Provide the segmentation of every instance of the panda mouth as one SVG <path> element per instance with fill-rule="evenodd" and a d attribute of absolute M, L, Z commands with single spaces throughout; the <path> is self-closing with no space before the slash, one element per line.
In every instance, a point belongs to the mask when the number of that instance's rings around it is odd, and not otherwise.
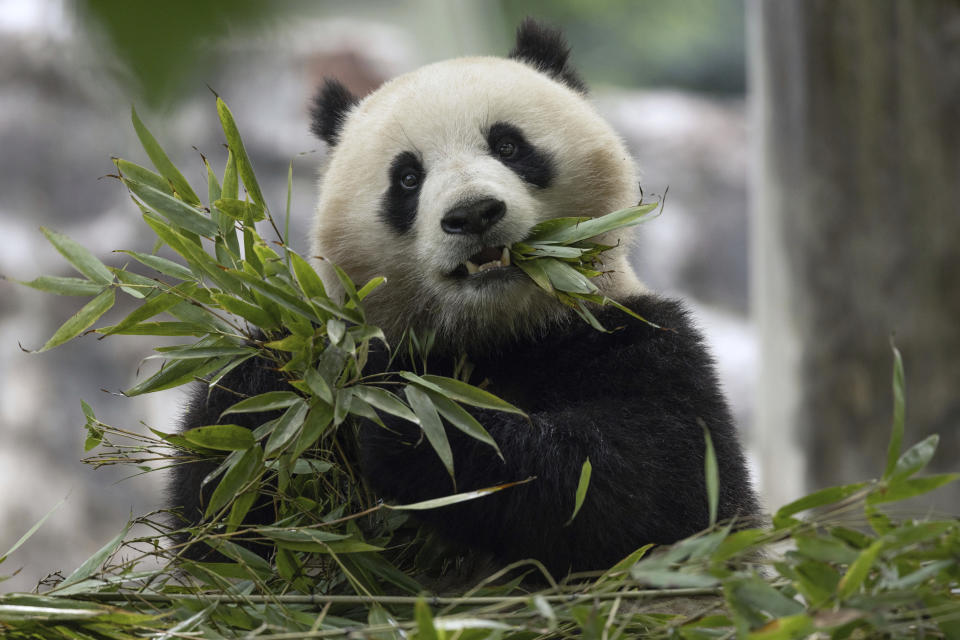
<path fill-rule="evenodd" d="M 490 246 L 482 249 L 468 258 L 467 260 L 457 267 L 451 275 L 460 276 L 474 276 L 492 270 L 505 268 L 511 266 L 509 247 L 505 246 Z"/>

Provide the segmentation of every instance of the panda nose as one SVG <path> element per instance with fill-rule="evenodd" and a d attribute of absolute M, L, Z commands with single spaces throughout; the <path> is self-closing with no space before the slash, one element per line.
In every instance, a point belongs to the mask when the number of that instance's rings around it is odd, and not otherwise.
<path fill-rule="evenodd" d="M 493 226 L 504 217 L 506 209 L 504 201 L 491 198 L 486 198 L 457 206 L 446 213 L 441 220 L 441 227 L 446 233 L 455 234 L 466 234 L 479 235 Z"/>

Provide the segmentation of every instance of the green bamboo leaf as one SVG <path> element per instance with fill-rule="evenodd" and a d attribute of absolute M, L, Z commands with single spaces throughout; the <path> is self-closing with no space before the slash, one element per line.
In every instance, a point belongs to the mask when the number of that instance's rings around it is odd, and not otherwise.
<path fill-rule="evenodd" d="M 780 528 L 792 525 L 795 521 L 792 517 L 793 515 L 810 509 L 837 503 L 864 489 L 868 483 L 863 482 L 853 484 L 828 488 L 820 490 L 787 504 L 779 509 L 773 518 L 775 527 Z"/>
<path fill-rule="evenodd" d="M 302 400 L 288 408 L 277 422 L 265 446 L 265 457 L 273 458 L 282 451 L 297 437 L 301 430 L 308 412 L 309 404 Z"/>
<path fill-rule="evenodd" d="M 936 451 L 939 441 L 939 435 L 933 434 L 906 451 L 897 461 L 894 469 L 889 478 L 892 483 L 910 476 L 926 467 Z"/>
<path fill-rule="evenodd" d="M 905 379 L 902 358 L 891 337 L 891 346 L 894 362 L 893 366 L 892 389 L 894 401 L 893 419 L 890 440 L 887 453 L 887 463 L 882 479 L 887 479 L 894 473 L 900 454 L 904 432 L 905 412 Z"/>
<path fill-rule="evenodd" d="M 409 405 L 419 419 L 420 426 L 428 441 L 436 452 L 455 484 L 453 464 L 453 456 L 446 433 L 436 408 L 430 398 L 425 392 L 413 385 L 407 385 L 404 390 Z"/>
<path fill-rule="evenodd" d="M 578 484 L 575 495 L 575 503 L 573 511 L 569 519 L 563 526 L 569 526 L 576 517 L 584 501 L 589 485 L 592 470 L 592 466 L 588 456 L 582 466 Z"/>
<path fill-rule="evenodd" d="M 469 384 L 456 379 L 433 375 L 418 376 L 410 372 L 401 372 L 401 376 L 414 383 L 441 394 L 455 401 L 477 407 L 525 415 L 523 411 L 492 394 Z"/>
<path fill-rule="evenodd" d="M 204 325 L 187 322 L 145 322 L 120 331 L 110 332 L 120 335 L 141 335 L 164 336 L 195 336 L 200 337 L 206 335 L 210 329 L 208 325 Z M 97 330 L 98 334 L 111 330 L 113 326 L 107 326 Z"/>
<path fill-rule="evenodd" d="M 907 478 L 897 482 L 891 481 L 889 485 L 870 494 L 867 499 L 867 504 L 871 506 L 883 503 L 899 501 L 925 494 L 960 478 L 960 473 L 951 473 L 915 478 Z"/>
<path fill-rule="evenodd" d="M 229 534 L 236 531 L 243 523 L 246 516 L 254 505 L 259 497 L 259 492 L 253 490 L 249 490 L 236 498 L 229 512 L 226 524 L 226 529 Z"/>
<path fill-rule="evenodd" d="M 152 297 L 125 317 L 121 322 L 108 328 L 103 328 L 98 332 L 104 335 L 110 335 L 121 332 L 127 329 L 166 311 L 183 300 L 183 295 L 189 295 L 190 289 L 196 285 L 190 283 L 185 286 L 179 285 L 169 292 L 164 292 Z"/>
<path fill-rule="evenodd" d="M 223 100 L 217 97 L 217 109 L 229 149 L 236 163 L 237 172 L 252 200 L 266 210 L 267 206 L 259 186 L 231 111 Z M 236 195 L 228 194 L 224 188 L 224 197 L 236 197 Z M 227 182 L 226 176 L 224 182 L 225 186 Z"/>
<path fill-rule="evenodd" d="M 713 527 L 717 523 L 717 518 L 719 499 L 719 474 L 715 450 L 712 441 L 711 435 L 705 423 L 700 420 L 704 435 L 705 443 L 705 477 L 710 526 Z"/>
<path fill-rule="evenodd" d="M 319 319 L 309 305 L 292 292 L 288 292 L 282 288 L 266 282 L 261 278 L 247 273 L 231 270 L 230 273 L 254 290 L 259 292 L 268 299 L 312 322 L 319 322 Z"/>
<path fill-rule="evenodd" d="M 64 504 L 67 498 L 63 498 L 57 503 L 38 521 L 23 535 L 15 542 L 13 546 L 0 556 L 0 563 L 2 563 L 36 532 L 51 515 Z"/>
<path fill-rule="evenodd" d="M 168 180 L 162 176 L 131 162 L 118 158 L 113 158 L 113 161 L 121 177 L 126 177 L 141 183 L 146 184 L 171 195 L 175 195 L 174 189 Z"/>
<path fill-rule="evenodd" d="M 362 288 L 358 290 L 357 295 L 358 299 L 362 301 L 371 293 L 380 286 L 386 282 L 386 278 L 379 276 L 373 278 L 366 283 Z"/>
<path fill-rule="evenodd" d="M 393 510 L 410 510 L 414 511 L 423 510 L 429 510 L 477 499 L 499 491 L 528 483 L 534 480 L 533 477 L 520 481 L 512 482 L 476 490 L 453 494 L 442 497 L 404 505 L 395 505 L 383 504 L 385 508 Z"/>
<path fill-rule="evenodd" d="M 40 230 L 61 255 L 79 272 L 91 280 L 102 285 L 110 285 L 114 279 L 113 275 L 108 268 L 87 249 L 66 236 L 41 226 Z"/>
<path fill-rule="evenodd" d="M 543 270 L 549 279 L 552 287 L 558 291 L 586 294 L 592 294 L 598 291 L 597 286 L 578 270 L 569 264 L 552 258 L 544 258 L 539 261 Z"/>
<path fill-rule="evenodd" d="M 51 591 L 56 591 L 91 577 L 103 564 L 119 547 L 132 526 L 133 522 L 129 522 L 118 535 L 102 547 L 92 556 L 85 561 L 71 574 L 67 578 Z"/>
<path fill-rule="evenodd" d="M 70 296 L 94 296 L 101 292 L 106 285 L 85 279 L 72 277 L 42 276 L 30 281 L 14 281 L 20 284 L 51 294 Z"/>
<path fill-rule="evenodd" d="M 724 582 L 724 590 L 729 600 L 737 605 L 735 608 L 739 610 L 746 608 L 752 611 L 759 611 L 764 612 L 774 618 L 778 618 L 800 614 L 804 611 L 804 606 L 799 602 L 785 595 L 756 575 L 742 578 L 738 577 L 730 579 Z"/>
<path fill-rule="evenodd" d="M 134 194 L 155 213 L 159 214 L 178 227 L 199 235 L 209 237 L 215 236 L 219 229 L 216 223 L 195 207 L 148 185 L 124 178 L 123 182 L 130 190 Z"/>
<path fill-rule="evenodd" d="M 120 252 L 129 255 L 141 263 L 163 274 L 186 281 L 197 280 L 196 276 L 190 269 L 170 260 L 155 255 L 145 254 L 128 250 L 121 250 Z"/>
<path fill-rule="evenodd" d="M 263 207 L 255 203 L 232 198 L 221 198 L 213 202 L 213 206 L 220 212 L 235 220 L 241 221 L 245 221 L 249 220 L 255 222 L 264 220 L 266 216 Z"/>
<path fill-rule="evenodd" d="M 261 308 L 253 305 L 232 295 L 227 294 L 213 293 L 212 298 L 223 308 L 233 314 L 242 318 L 256 327 L 265 330 L 276 328 L 280 325 L 270 314 Z"/>
<path fill-rule="evenodd" d="M 312 298 L 319 297 L 326 298 L 327 296 L 323 283 L 319 276 L 309 262 L 291 250 L 288 254 L 291 261 L 291 266 L 300 288 L 308 298 Z"/>
<path fill-rule="evenodd" d="M 865 580 L 873 567 L 877 558 L 883 546 L 883 539 L 876 541 L 861 552 L 858 557 L 849 567 L 845 575 L 841 579 L 837 591 L 840 600 L 844 600 L 858 590 Z"/>
<path fill-rule="evenodd" d="M 514 261 L 514 263 L 522 270 L 542 289 L 552 294 L 556 292 L 552 285 L 549 277 L 543 267 L 543 260 Z"/>
<path fill-rule="evenodd" d="M 184 177 L 171 161 L 153 136 L 139 118 L 133 106 L 131 112 L 132 119 L 137 135 L 149 158 L 161 175 L 172 184 L 174 188 L 183 200 L 191 204 L 200 204 L 200 200 Z"/>
<path fill-rule="evenodd" d="M 804 613 L 780 617 L 767 623 L 759 629 L 752 632 L 747 636 L 748 640 L 792 640 L 810 637 L 817 630 L 813 620 L 810 616 Z"/>
<path fill-rule="evenodd" d="M 159 391 L 176 387 L 203 377 L 228 364 L 231 358 L 216 358 L 208 360 L 178 360 L 168 364 L 155 374 L 147 379 L 123 392 L 128 397 Z"/>
<path fill-rule="evenodd" d="M 110 270 L 121 284 L 120 289 L 129 295 L 140 300 L 144 299 L 153 295 L 163 289 L 162 284 L 156 280 L 128 271 L 111 267 Z"/>
<path fill-rule="evenodd" d="M 416 424 L 420 423 L 419 419 L 415 413 L 401 400 L 395 395 L 383 389 L 375 387 L 363 385 L 357 385 L 352 387 L 354 395 L 376 408 Z M 317 374 L 317 378 L 323 379 Z"/>
<path fill-rule="evenodd" d="M 255 478 L 258 473 L 262 468 L 263 452 L 258 444 L 248 449 L 240 456 L 228 468 L 211 496 L 210 501 L 205 511 L 205 519 L 216 513 L 221 509 L 232 499 L 239 494 L 241 489 Z"/>
<path fill-rule="evenodd" d="M 44 352 L 62 344 L 78 336 L 93 324 L 115 304 L 115 291 L 111 288 L 107 288 L 84 306 L 61 326 L 38 352 Z"/>
<path fill-rule="evenodd" d="M 301 402 L 303 397 L 291 391 L 271 391 L 242 400 L 225 410 L 221 416 L 236 413 L 262 412 L 285 409 Z"/>
<path fill-rule="evenodd" d="M 531 236 L 525 241 L 532 243 L 554 242 L 560 244 L 571 244 L 585 240 L 619 229 L 637 225 L 653 216 L 660 203 L 654 202 L 648 204 L 631 207 L 610 213 L 596 218 L 582 219 L 574 224 L 569 224 L 569 219 L 551 226 L 535 227 Z"/>
<path fill-rule="evenodd" d="M 414 615 L 417 627 L 417 632 L 416 636 L 417 640 L 442 640 L 446 636 L 441 636 L 435 627 L 433 618 L 430 609 L 425 600 L 421 597 L 415 603 Z"/>
<path fill-rule="evenodd" d="M 301 462 L 300 456 L 317 442 L 332 424 L 333 412 L 333 405 L 315 400 L 312 405 L 303 423 L 303 427 L 291 451 L 292 458 L 297 459 L 297 465 Z"/>
<path fill-rule="evenodd" d="M 218 424 L 192 428 L 181 433 L 182 437 L 192 444 L 206 448 L 223 451 L 245 450 L 253 446 L 255 441 L 249 428 L 231 424 Z"/>
<path fill-rule="evenodd" d="M 473 438 L 489 445 L 494 449 L 499 457 L 503 459 L 502 453 L 494 439 L 487 431 L 470 413 L 454 402 L 440 393 L 428 389 L 424 390 L 430 397 L 440 414 L 456 428 Z"/>

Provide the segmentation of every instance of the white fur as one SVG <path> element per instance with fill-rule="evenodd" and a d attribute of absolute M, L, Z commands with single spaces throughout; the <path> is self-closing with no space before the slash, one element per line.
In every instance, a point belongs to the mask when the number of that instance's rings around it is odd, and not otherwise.
<path fill-rule="evenodd" d="M 560 216 L 597 216 L 635 204 L 639 197 L 636 168 L 623 143 L 582 95 L 522 63 L 505 58 L 459 58 L 430 65 L 388 82 L 360 102 L 348 116 L 322 178 L 312 238 L 313 255 L 339 265 L 359 284 L 381 274 L 388 279 L 367 304 L 370 322 L 382 327 L 392 341 L 407 327 L 437 330 L 438 344 L 454 348 L 481 341 L 494 342 L 516 332 L 530 332 L 567 315 L 567 310 L 527 279 L 473 284 L 448 274 L 483 246 L 509 245 L 525 238 L 535 223 Z M 554 161 L 555 179 L 545 190 L 526 183 L 489 153 L 486 136 L 489 125 L 502 121 L 518 127 L 531 144 L 550 153 Z M 425 169 L 416 218 L 410 231 L 398 235 L 379 215 L 393 157 L 406 150 L 419 156 Z M 493 197 L 506 202 L 506 216 L 480 240 L 470 236 L 443 233 L 439 222 L 446 211 L 470 197 Z M 604 267 L 612 272 L 596 282 L 605 294 L 616 298 L 643 289 L 627 262 L 628 233 L 620 231 L 602 241 L 619 246 L 605 254 Z M 317 264 L 329 285 L 336 281 L 322 260 Z"/>

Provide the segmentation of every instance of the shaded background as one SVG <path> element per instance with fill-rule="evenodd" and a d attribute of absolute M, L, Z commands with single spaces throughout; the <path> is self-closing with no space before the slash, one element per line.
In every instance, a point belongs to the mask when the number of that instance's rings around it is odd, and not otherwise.
<path fill-rule="evenodd" d="M 890 165 L 887 180 L 928 175 L 921 194 L 939 194 L 917 226 L 951 237 L 931 251 L 922 232 L 901 250 L 903 230 L 887 222 L 912 220 L 905 197 L 890 203 L 892 215 L 873 220 L 887 187 L 871 182 L 850 191 L 846 165 L 869 167 L 884 154 L 863 152 L 861 129 L 896 130 L 900 111 L 876 124 L 862 124 L 863 113 L 886 113 L 882 105 L 908 89 L 929 57 L 956 51 L 958 15 L 944 2 L 937 13 L 916 14 L 893 3 L 844 2 L 842 11 L 820 2 L 787 11 L 734 0 L 369 1 L 352 3 L 174 2 L 128 5 L 100 1 L 0 0 L 0 274 L 25 281 L 41 274 L 72 275 L 37 229 L 45 225 L 72 236 L 111 264 L 121 264 L 113 249 L 151 250 L 136 209 L 117 182 L 99 178 L 113 171 L 111 155 L 148 165 L 128 121 L 131 102 L 193 185 L 202 187 L 201 151 L 220 172 L 226 156 L 209 85 L 231 105 L 268 200 L 277 211 L 285 200 L 287 163 L 294 162 L 292 243 L 303 250 L 323 146 L 309 135 L 307 104 L 323 76 L 336 76 L 361 95 L 386 79 L 434 60 L 469 54 L 505 55 L 519 19 L 529 14 L 563 27 L 598 108 L 622 135 L 641 165 L 644 192 L 669 195 L 665 215 L 640 228 L 634 259 L 639 275 L 653 288 L 689 300 L 710 340 L 750 452 L 751 466 L 768 504 L 775 507 L 811 486 L 878 475 L 889 421 L 889 353 L 886 336 L 900 327 L 905 305 L 912 309 L 906 338 L 922 329 L 942 346 L 931 361 L 921 344 L 905 358 L 922 370 L 923 403 L 937 408 L 939 417 L 908 428 L 908 442 L 935 427 L 947 440 L 939 458 L 957 459 L 957 317 L 944 301 L 960 298 L 956 284 L 958 227 L 941 201 L 956 195 L 957 152 L 944 151 L 950 119 L 958 102 L 956 56 L 925 97 L 938 111 L 916 116 L 923 143 L 914 166 Z M 168 431 L 176 421 L 183 392 L 175 390 L 127 400 L 117 393 L 133 384 L 142 359 L 155 344 L 130 337 L 84 338 L 42 355 L 26 354 L 19 347 L 37 348 L 83 303 L 0 282 L 0 553 L 64 496 L 68 499 L 31 541 L 0 567 L 0 576 L 25 567 L 0 590 L 31 590 L 46 573 L 71 570 L 123 527 L 128 517 L 161 506 L 162 480 L 159 473 L 123 480 L 136 470 L 86 468 L 81 461 L 84 435 L 80 398 L 90 403 L 102 421 L 136 430 L 142 423 Z M 881 54 L 902 49 L 924 53 L 911 67 L 892 72 Z M 914 285 L 915 263 L 940 275 L 925 289 Z M 927 155 L 940 162 L 937 174 L 923 168 Z M 834 98 L 857 106 L 848 113 L 829 102 Z M 845 251 L 855 237 L 870 251 Z M 912 44 L 901 40 L 913 28 L 920 34 Z M 858 343 L 857 332 L 869 320 L 870 329 Z M 755 207 L 748 217 L 748 183 Z M 863 291 L 870 304 L 857 307 Z"/>

